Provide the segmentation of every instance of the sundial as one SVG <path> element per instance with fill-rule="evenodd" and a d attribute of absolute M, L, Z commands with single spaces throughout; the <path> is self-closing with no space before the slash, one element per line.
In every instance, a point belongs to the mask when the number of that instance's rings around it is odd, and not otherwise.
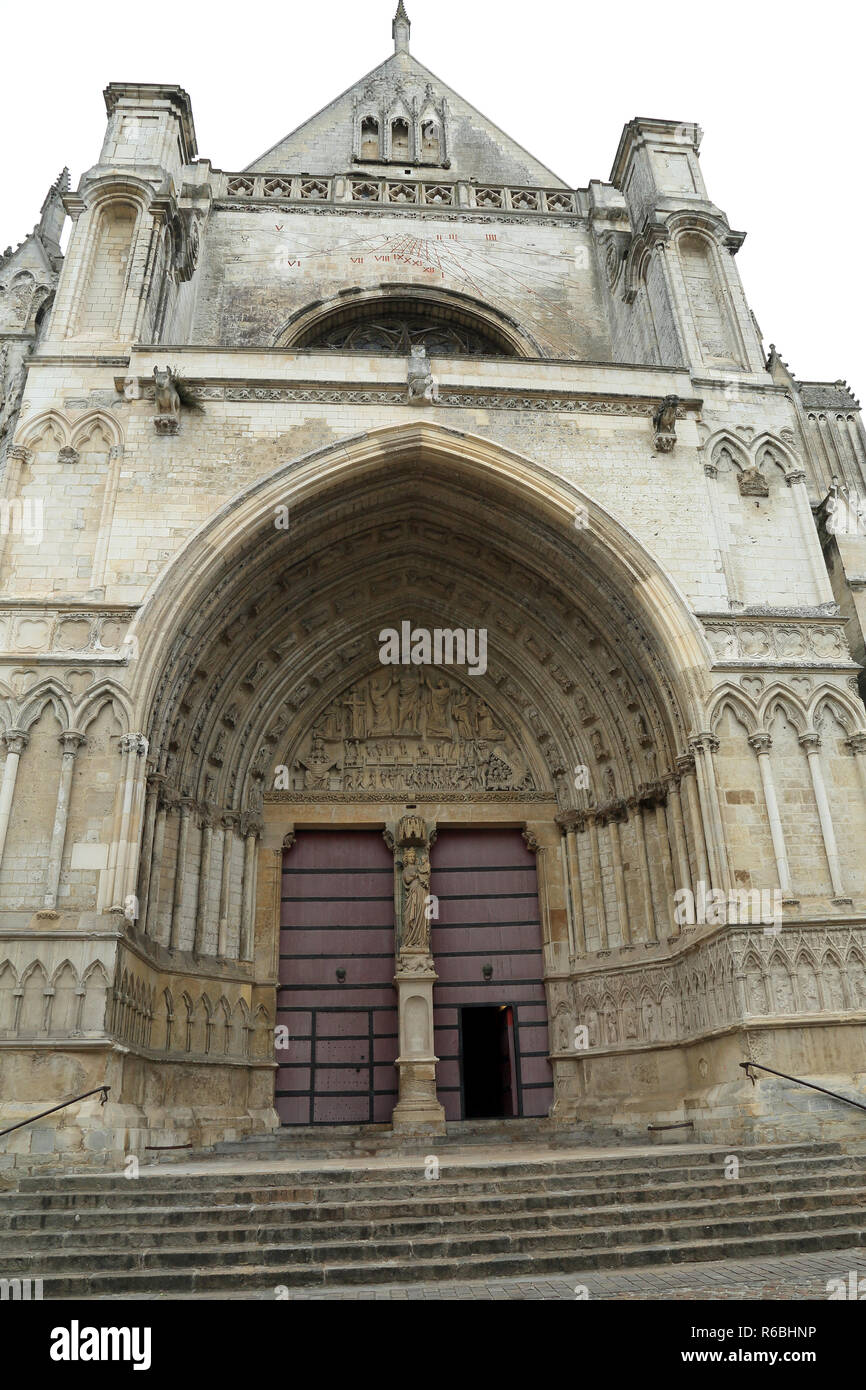
<path fill-rule="evenodd" d="M 501 231 L 466 227 L 421 235 L 414 231 L 344 235 L 326 244 L 303 236 L 287 221 L 274 223 L 275 263 L 280 272 L 293 277 L 312 276 L 321 281 L 324 269 L 347 283 L 358 282 L 362 268 L 365 281 L 370 268 L 381 267 L 397 285 L 404 274 L 407 284 L 424 284 L 458 291 L 501 309 L 518 321 L 524 317 L 527 302 L 567 324 L 569 319 L 567 305 L 572 293 L 577 293 L 589 265 L 586 247 L 546 249 L 530 244 L 511 245 Z"/>

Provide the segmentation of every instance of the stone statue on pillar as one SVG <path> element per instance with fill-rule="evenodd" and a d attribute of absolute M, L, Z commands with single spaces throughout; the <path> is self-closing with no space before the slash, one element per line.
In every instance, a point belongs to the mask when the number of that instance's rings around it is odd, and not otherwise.
<path fill-rule="evenodd" d="M 396 1060 L 399 1078 L 399 1096 L 392 1117 L 394 1131 L 430 1134 L 445 1133 L 444 1111 L 436 1096 L 436 1058 L 433 1046 L 433 986 L 438 978 L 430 948 L 430 847 L 435 835 L 419 815 L 403 816 L 393 838 L 387 837 L 394 851 L 396 880 L 398 888 L 397 956 L 394 980 L 398 995 L 399 1054 Z"/>

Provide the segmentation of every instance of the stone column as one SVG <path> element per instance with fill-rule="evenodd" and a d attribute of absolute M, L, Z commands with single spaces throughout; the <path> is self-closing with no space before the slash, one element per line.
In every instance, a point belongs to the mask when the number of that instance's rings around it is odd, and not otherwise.
<path fill-rule="evenodd" d="M 147 886 L 147 898 L 145 907 L 141 912 L 142 929 L 149 935 L 155 937 L 157 930 L 160 886 L 161 882 L 167 814 L 176 805 L 162 783 L 158 793 L 156 818 L 151 856 L 151 863 Z"/>
<path fill-rule="evenodd" d="M 617 908 L 622 944 L 627 945 L 631 944 L 632 938 L 628 910 L 627 894 L 623 868 L 618 821 L 626 819 L 624 809 L 612 809 L 609 813 L 607 824 L 608 833 L 611 849 Z"/>
<path fill-rule="evenodd" d="M 4 851 L 20 758 L 29 741 L 29 733 L 16 729 L 11 729 L 2 736 L 7 750 L 4 764 L 2 784 L 0 784 L 0 864 Z"/>
<path fill-rule="evenodd" d="M 846 741 L 846 745 L 850 750 L 855 761 L 863 794 L 866 799 L 866 732 L 858 732 L 849 737 Z"/>
<path fill-rule="evenodd" d="M 659 792 L 655 800 L 655 814 L 659 864 L 661 879 L 668 908 L 669 935 L 672 937 L 678 935 L 679 927 L 675 920 L 674 894 L 675 890 L 669 831 L 663 793 Z"/>
<path fill-rule="evenodd" d="M 809 732 L 800 736 L 799 741 L 806 753 L 821 827 L 823 841 L 835 900 L 846 900 L 834 829 L 825 787 L 819 752 L 821 743 L 820 736 L 815 732 Z"/>
<path fill-rule="evenodd" d="M 19 496 L 20 483 L 23 465 L 31 459 L 31 450 L 25 446 L 12 444 L 7 448 L 5 471 L 2 483 L 2 496 L 4 500 L 11 501 Z M 12 529 L 8 524 L 5 530 L 0 529 L 0 562 L 3 558 Z"/>
<path fill-rule="evenodd" d="M 756 753 L 761 779 L 780 887 L 783 897 L 790 897 L 792 890 L 790 873 L 782 825 L 779 812 L 769 752 L 772 742 L 771 735 L 760 732 L 749 737 L 748 742 Z"/>
<path fill-rule="evenodd" d="M 698 878 L 709 887 L 709 869 L 699 796 L 697 786 L 695 759 L 693 754 L 677 758 L 677 767 L 683 781 L 692 834 Z"/>
<path fill-rule="evenodd" d="M 150 891 L 150 882 L 161 788 L 165 780 L 164 775 L 156 772 L 152 772 L 147 775 L 147 782 L 141 856 L 138 879 L 139 921 L 142 930 L 146 930 L 146 923 Z"/>
<path fill-rule="evenodd" d="M 609 949 L 609 943 L 604 898 L 602 874 L 598 834 L 598 818 L 594 812 L 587 815 L 587 823 L 589 827 L 590 842 L 593 870 L 593 896 L 599 933 L 599 949 L 605 950 Z"/>
<path fill-rule="evenodd" d="M 194 941 L 194 952 L 199 955 L 203 953 L 205 936 L 207 925 L 207 918 L 213 835 L 215 820 L 212 808 L 205 806 L 203 810 L 201 821 L 201 838 Z"/>
<path fill-rule="evenodd" d="M 685 831 L 680 786 L 680 778 L 673 773 L 667 777 L 668 801 L 671 813 L 676 861 L 676 872 L 675 887 L 692 891 L 691 875 Z M 675 923 L 673 929 L 676 935 L 679 931 L 679 926 Z"/>
<path fill-rule="evenodd" d="M 576 832 L 578 827 L 583 825 L 583 818 L 580 813 L 572 812 L 556 817 L 563 835 L 563 846 L 568 894 L 568 899 L 571 904 L 571 919 L 573 926 L 572 952 L 580 956 L 586 955 L 586 933 Z"/>
<path fill-rule="evenodd" d="M 718 747 L 718 742 L 712 733 L 704 732 L 689 741 L 695 756 L 699 795 L 702 811 L 702 817 L 705 829 L 709 827 L 710 833 L 705 837 L 709 865 L 711 888 L 728 892 L 731 886 L 728 866 L 724 832 L 720 809 L 712 754 Z"/>
<path fill-rule="evenodd" d="M 648 940 L 655 942 L 659 940 L 655 919 L 643 811 L 643 804 L 639 798 L 631 798 L 628 802 L 629 810 L 633 812 L 643 906 L 648 933 Z"/>
<path fill-rule="evenodd" d="M 834 603 L 835 599 L 832 586 L 824 560 L 809 500 L 806 482 L 806 474 L 804 470 L 795 468 L 785 474 L 785 480 L 791 491 L 798 517 L 803 545 L 808 558 L 816 593 L 815 604 Z"/>
<path fill-rule="evenodd" d="M 59 736 L 62 751 L 61 766 L 52 836 L 50 845 L 42 911 L 55 914 L 58 898 L 63 852 L 65 844 L 74 764 L 77 751 L 86 741 L 84 734 L 74 731 L 68 731 Z"/>
<path fill-rule="evenodd" d="M 256 898 L 257 854 L 256 842 L 260 835 L 262 827 L 259 821 L 247 816 L 242 825 L 242 832 L 244 836 L 244 856 L 242 902 L 239 943 L 239 960 L 252 962 L 254 949 L 254 929 Z"/>
<path fill-rule="evenodd" d="M 141 733 L 133 733 L 122 736 L 120 747 L 122 758 L 121 807 L 116 852 L 114 878 L 110 907 L 112 912 L 125 912 L 125 897 L 130 890 L 127 883 L 134 861 L 137 842 L 136 811 L 139 789 L 139 761 L 147 752 L 147 740 Z"/>
<path fill-rule="evenodd" d="M 436 1093 L 436 1058 L 434 1049 L 433 986 L 438 978 L 430 947 L 430 872 L 429 853 L 432 837 L 426 822 L 418 815 L 405 815 L 400 822 L 394 838 L 395 880 L 398 886 L 397 957 L 394 979 L 398 1000 L 399 1051 L 396 1060 L 399 1079 L 399 1096 L 392 1115 L 392 1125 L 395 1132 L 445 1133 L 445 1115 Z"/>
<path fill-rule="evenodd" d="M 219 905 L 218 910 L 218 935 L 217 956 L 224 959 L 228 957 L 228 923 L 231 876 L 231 865 L 234 842 L 234 829 L 236 819 L 230 812 L 222 816 L 222 858 Z"/>
<path fill-rule="evenodd" d="M 190 818 L 194 804 L 192 800 L 185 797 L 180 800 L 179 807 L 180 812 L 175 861 L 169 945 L 172 949 L 177 949 L 180 941 L 181 927 L 181 914 L 186 872 L 186 860 L 188 844 Z"/>

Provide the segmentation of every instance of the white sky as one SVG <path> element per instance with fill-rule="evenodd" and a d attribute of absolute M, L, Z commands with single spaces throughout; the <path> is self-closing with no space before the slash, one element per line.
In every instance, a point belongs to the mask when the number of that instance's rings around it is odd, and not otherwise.
<path fill-rule="evenodd" d="M 866 399 L 866 351 L 863 339 L 863 281 L 858 269 L 866 207 L 862 162 L 864 5 L 845 0 L 817 11 L 814 6 L 735 0 L 722 5 L 656 5 L 637 0 L 595 5 L 566 0 L 404 0 L 413 26 L 411 48 L 421 61 L 573 186 L 608 177 L 622 127 L 634 115 L 698 121 L 703 128 L 702 165 L 710 196 L 747 239 L 737 258 L 749 302 L 763 331 L 800 379 L 845 379 Z M 177 83 L 191 95 L 200 155 L 224 170 L 238 171 L 392 52 L 391 21 L 398 0 L 329 0 L 309 5 L 293 0 L 177 1 L 167 6 L 125 6 L 114 0 L 40 0 L 39 5 L 10 4 L 2 19 L 3 78 L 0 84 L 0 159 L 5 197 L 0 212 L 0 249 L 21 240 L 35 222 L 45 191 L 65 163 L 74 185 L 99 156 L 105 122 L 102 89 L 110 80 Z"/>

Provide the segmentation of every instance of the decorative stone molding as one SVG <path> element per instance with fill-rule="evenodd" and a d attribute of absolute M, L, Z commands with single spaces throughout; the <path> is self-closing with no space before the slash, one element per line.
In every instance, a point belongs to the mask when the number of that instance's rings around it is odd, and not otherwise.
<path fill-rule="evenodd" d="M 707 638 L 716 658 L 716 667 L 749 665 L 775 667 L 783 666 L 849 668 L 855 665 L 850 655 L 843 623 L 822 618 L 793 622 L 780 616 L 778 620 L 736 617 L 721 619 L 701 618 Z"/>
<path fill-rule="evenodd" d="M 441 406 L 468 409 L 494 409 L 589 414 L 653 419 L 658 409 L 658 403 L 650 398 L 641 399 L 565 392 L 489 389 L 466 387 L 440 388 L 436 404 Z M 269 403 L 403 405 L 407 404 L 406 386 L 366 386 L 336 381 L 324 383 L 291 385 L 265 380 L 256 383 L 222 382 L 195 378 L 183 382 L 190 399 Z M 689 411 L 697 408 L 698 402 L 686 401 L 676 407 L 676 419 L 684 419 Z"/>

